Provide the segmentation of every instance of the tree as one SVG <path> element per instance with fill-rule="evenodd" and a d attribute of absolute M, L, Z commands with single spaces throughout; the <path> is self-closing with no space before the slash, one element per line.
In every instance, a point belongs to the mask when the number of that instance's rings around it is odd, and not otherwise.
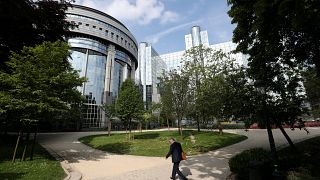
<path fill-rule="evenodd" d="M 319 69 L 319 50 L 320 44 L 319 33 L 319 13 L 317 12 L 320 2 L 308 0 L 303 1 L 293 0 L 268 1 L 264 0 L 246 1 L 232 0 L 227 0 L 232 9 L 228 13 L 232 19 L 232 23 L 237 24 L 233 34 L 233 40 L 237 45 L 236 51 L 249 55 L 248 64 L 248 74 L 254 87 L 260 90 L 255 92 L 257 96 L 255 100 L 256 108 L 255 115 L 262 119 L 266 125 L 269 139 L 270 146 L 274 159 L 277 160 L 276 149 L 271 129 L 271 124 L 280 124 L 297 119 L 297 116 L 303 113 L 302 107 L 303 97 L 299 95 L 300 85 L 297 81 L 302 64 L 315 64 Z M 285 114 L 284 119 L 274 119 L 272 114 L 275 110 L 279 114 Z"/>
<path fill-rule="evenodd" d="M 20 120 L 35 121 L 33 120 L 41 121 L 46 119 L 51 116 L 51 119 L 56 120 L 61 114 L 72 111 L 72 104 L 78 104 L 82 102 L 83 98 L 81 94 L 76 88 L 86 81 L 84 78 L 80 78 L 78 72 L 72 68 L 68 60 L 70 54 L 68 44 L 61 41 L 57 41 L 55 42 L 45 42 L 34 47 L 24 47 L 20 53 L 15 53 L 13 52 L 7 65 L 11 70 L 11 72 L 0 71 L 0 83 L 2 86 L 0 92 L 0 109 L 1 116 L 8 117 L 5 119 L 8 124 L 21 126 L 27 122 Z"/>
<path fill-rule="evenodd" d="M 237 64 L 230 54 L 226 54 L 220 51 L 214 51 L 201 45 L 194 47 L 187 51 L 185 55 L 186 63 L 182 72 L 183 73 L 190 78 L 189 90 L 190 94 L 189 108 L 189 113 L 197 123 L 198 131 L 200 131 L 200 124 L 208 122 L 208 119 L 217 119 L 220 132 L 222 135 L 222 129 L 220 125 L 220 120 L 228 120 L 232 118 L 243 118 L 243 110 L 247 111 L 242 104 L 248 97 L 245 92 L 248 82 L 244 68 Z"/>
<path fill-rule="evenodd" d="M 145 128 L 147 131 L 148 127 L 148 126 L 151 120 L 152 116 L 152 114 L 148 111 L 146 111 L 144 112 L 142 118 L 143 116 L 143 120 L 145 123 Z M 140 127 L 142 126 L 141 124 Z"/>
<path fill-rule="evenodd" d="M 104 104 L 101 106 L 103 110 L 105 113 L 105 117 L 107 118 L 108 124 L 108 136 L 112 135 L 111 134 L 112 121 L 117 115 L 115 103 L 115 101 L 111 101 L 113 102 L 110 104 Z"/>
<path fill-rule="evenodd" d="M 139 90 L 131 79 L 128 79 L 123 82 L 121 87 L 120 90 L 118 98 L 116 101 L 116 109 L 118 117 L 127 124 L 129 125 L 129 140 L 131 140 L 132 119 L 136 118 L 137 119 L 141 117 L 143 113 L 144 107 L 143 100 Z"/>
<path fill-rule="evenodd" d="M 170 72 L 169 71 L 168 75 L 162 78 L 160 83 L 161 83 L 163 87 L 168 88 L 169 93 L 171 93 L 170 97 L 171 99 L 173 110 L 174 114 L 178 121 L 178 128 L 180 135 L 182 135 L 181 120 L 186 116 L 189 96 L 188 91 L 189 80 L 188 76 L 182 75 L 184 74 L 180 74 L 175 70 Z M 170 99 L 167 100 L 170 101 Z"/>
<path fill-rule="evenodd" d="M 308 64 L 315 65 L 318 77 L 320 74 L 320 48 L 320 36 L 318 32 L 320 31 L 320 19 L 319 12 L 320 2 L 312 0 L 274 0 L 270 1 L 262 0 L 248 1 L 228 0 L 228 4 L 232 6 L 229 14 L 232 19 L 232 23 L 236 23 L 237 27 L 234 31 L 233 41 L 239 43 L 237 50 L 245 52 L 248 52 L 254 49 L 251 45 L 254 44 L 260 44 L 260 41 L 252 41 L 255 39 L 263 40 L 268 39 L 268 45 L 273 45 L 277 49 L 267 49 L 280 52 L 286 64 L 292 64 L 291 59 Z"/>
<path fill-rule="evenodd" d="M 190 48 L 192 49 L 187 50 L 185 54 L 184 53 L 184 58 L 186 62 L 183 69 L 185 70 L 181 71 L 186 74 L 189 78 L 189 84 L 191 99 L 189 109 L 191 113 L 189 114 L 196 120 L 199 133 L 200 131 L 200 117 L 202 116 L 203 122 L 205 117 L 203 112 L 205 107 L 203 101 L 200 100 L 199 96 L 201 96 L 201 92 L 200 88 L 202 83 L 206 77 L 205 66 L 206 62 L 211 58 L 212 58 L 212 49 L 206 47 L 202 45 L 197 46 Z"/>
<path fill-rule="evenodd" d="M 1 69 L 8 70 L 8 67 L 5 66 L 5 62 L 9 60 L 10 51 L 18 52 L 25 46 L 35 46 L 36 44 L 40 44 L 45 41 L 50 41 L 63 40 L 63 36 L 68 32 L 69 28 L 75 27 L 70 22 L 66 21 L 66 16 L 65 12 L 74 0 L 63 0 L 59 1 L 51 0 L 16 0 L 12 1 L 0 1 L 0 21 L 7 26 L 0 31 L 0 65 Z"/>
<path fill-rule="evenodd" d="M 172 118 L 174 113 L 173 106 L 173 97 L 171 85 L 169 82 L 163 82 L 164 79 L 162 79 L 162 83 L 160 83 L 161 87 L 160 89 L 161 105 L 161 113 L 164 117 L 166 120 L 167 125 L 168 129 L 169 131 L 170 129 L 169 119 L 174 119 Z M 165 77 L 165 75 L 162 76 Z M 168 78 L 167 81 L 169 81 Z"/>
<path fill-rule="evenodd" d="M 312 115 L 316 118 L 320 118 L 320 78 L 316 76 L 316 71 L 314 67 L 309 67 L 309 68 L 305 70 L 302 74 L 303 74 L 304 84 L 306 91 L 308 102 L 310 102 L 311 107 L 311 111 Z"/>

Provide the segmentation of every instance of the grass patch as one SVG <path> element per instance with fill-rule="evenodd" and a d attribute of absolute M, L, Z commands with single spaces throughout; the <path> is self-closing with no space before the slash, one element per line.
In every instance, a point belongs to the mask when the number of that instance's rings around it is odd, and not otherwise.
<path fill-rule="evenodd" d="M 169 149 L 169 145 L 168 142 L 169 138 L 174 137 L 182 144 L 184 151 L 186 151 L 188 155 L 194 155 L 206 152 L 230 145 L 242 141 L 248 137 L 239 135 L 227 133 L 220 135 L 216 132 L 200 132 L 187 130 L 183 132 L 184 136 L 180 136 L 177 131 L 167 131 L 151 132 L 135 133 L 135 139 L 131 141 L 127 141 L 126 134 L 114 134 L 110 136 L 104 135 L 96 135 L 83 137 L 78 140 L 83 143 L 94 148 L 105 151 L 118 154 L 125 154 L 147 156 L 154 156 L 161 157 L 165 156 Z M 193 134 L 195 140 L 194 144 L 189 136 Z"/>
<path fill-rule="evenodd" d="M 320 173 L 319 169 L 320 165 L 320 136 L 318 137 L 312 138 L 296 144 L 297 151 L 293 151 L 290 147 L 285 148 L 279 151 L 279 153 L 280 167 L 285 171 L 287 171 L 287 177 L 289 180 L 300 179 L 304 179 L 313 180 L 320 179 Z"/>
<path fill-rule="evenodd" d="M 0 143 L 0 179 L 9 180 L 13 179 L 32 180 L 38 179 L 55 180 L 59 180 L 63 179 L 66 175 L 59 162 L 54 159 L 47 151 L 38 144 L 36 144 L 34 154 L 34 160 L 30 161 L 29 158 L 29 154 L 27 154 L 28 160 L 20 162 L 20 158 L 22 153 L 22 146 L 20 146 L 18 150 L 16 162 L 11 164 L 11 160 L 16 140 L 16 136 L 9 136 L 5 137 L 5 138 L 1 136 Z M 27 152 L 30 153 L 29 149 Z"/>

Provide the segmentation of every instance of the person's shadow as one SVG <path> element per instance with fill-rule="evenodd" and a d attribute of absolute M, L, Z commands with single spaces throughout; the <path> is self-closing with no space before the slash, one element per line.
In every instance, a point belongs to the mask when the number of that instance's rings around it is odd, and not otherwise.
<path fill-rule="evenodd" d="M 192 175 L 190 168 L 186 167 L 182 167 L 181 169 L 182 171 L 181 172 L 190 180 L 192 179 L 188 178 L 189 175 Z M 181 179 L 180 176 L 179 178 Z"/>

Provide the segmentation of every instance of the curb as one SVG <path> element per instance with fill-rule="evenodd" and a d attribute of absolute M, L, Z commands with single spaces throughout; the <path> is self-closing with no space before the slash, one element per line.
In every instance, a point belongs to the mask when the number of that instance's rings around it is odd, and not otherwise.
<path fill-rule="evenodd" d="M 53 150 L 48 146 L 41 143 L 39 144 L 46 149 L 55 159 L 59 161 L 61 166 L 67 175 L 68 176 L 63 179 L 66 180 L 81 180 L 82 178 L 82 174 L 78 171 L 76 171 L 73 169 L 72 168 L 67 160 L 66 160 L 61 156 Z"/>

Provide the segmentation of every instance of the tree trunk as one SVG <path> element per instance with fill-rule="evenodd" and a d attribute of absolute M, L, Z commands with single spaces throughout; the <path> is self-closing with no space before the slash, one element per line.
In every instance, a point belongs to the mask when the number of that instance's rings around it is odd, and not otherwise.
<path fill-rule="evenodd" d="M 129 141 L 131 141 L 131 123 L 132 119 L 130 117 L 129 122 Z"/>
<path fill-rule="evenodd" d="M 295 149 L 295 145 L 293 143 L 291 139 L 288 135 L 284 129 L 282 125 L 280 125 L 278 126 L 284 136 L 290 145 L 291 148 Z"/>
<path fill-rule="evenodd" d="M 13 155 L 12 162 L 13 164 L 15 162 L 17 150 L 19 145 L 20 140 L 22 132 L 22 130 L 20 130 L 17 138 L 16 144 Z"/>
<path fill-rule="evenodd" d="M 36 141 L 37 134 L 38 130 L 38 124 L 34 135 L 31 151 L 30 158 L 30 160 L 33 160 L 34 149 Z"/>
<path fill-rule="evenodd" d="M 30 134 L 29 130 L 28 130 L 25 143 L 22 156 L 21 160 L 24 161 L 26 160 L 26 153 L 29 143 Z"/>
<path fill-rule="evenodd" d="M 223 133 L 223 129 L 220 121 L 219 120 L 217 121 L 218 125 L 219 134 L 222 135 Z"/>
<path fill-rule="evenodd" d="M 143 123 L 139 122 L 139 129 L 141 133 L 142 131 L 142 124 Z"/>
<path fill-rule="evenodd" d="M 267 116 L 266 119 L 266 124 L 268 136 L 270 147 L 270 149 L 274 160 L 277 164 L 278 160 L 277 153 L 274 139 L 271 127 L 269 118 Z"/>
<path fill-rule="evenodd" d="M 166 119 L 167 121 L 168 131 L 170 131 L 169 119 L 167 117 Z"/>
<path fill-rule="evenodd" d="M 110 118 L 109 117 L 108 126 L 108 136 L 111 136 L 111 129 L 112 123 Z"/>
<path fill-rule="evenodd" d="M 182 118 L 179 118 L 178 121 L 178 129 L 181 136 L 182 136 L 182 132 L 181 123 Z"/>
<path fill-rule="evenodd" d="M 199 117 L 197 115 L 197 129 L 199 133 L 200 131 L 200 126 Z"/>
<path fill-rule="evenodd" d="M 146 130 L 148 130 L 148 122 L 146 122 L 145 129 Z"/>

